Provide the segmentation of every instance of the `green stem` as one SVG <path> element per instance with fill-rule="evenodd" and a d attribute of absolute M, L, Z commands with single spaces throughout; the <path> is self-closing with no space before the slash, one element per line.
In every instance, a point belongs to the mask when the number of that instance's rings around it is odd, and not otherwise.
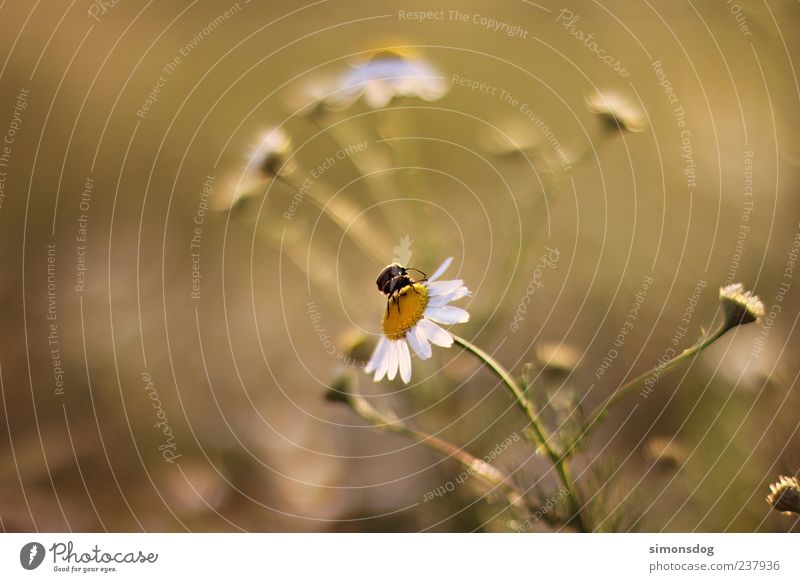
<path fill-rule="evenodd" d="M 600 151 L 611 138 L 619 134 L 621 130 L 614 128 L 606 128 L 604 127 L 600 134 L 592 141 L 574 158 L 570 160 L 570 169 L 568 173 L 572 172 L 577 168 L 581 166 L 595 155 L 599 155 Z"/>
<path fill-rule="evenodd" d="M 361 209 L 340 197 L 336 198 L 325 188 L 325 198 L 319 194 L 315 188 L 310 188 L 304 193 L 315 207 L 328 216 L 362 251 L 379 264 L 385 263 L 388 255 L 385 249 L 391 248 L 384 234 L 380 231 L 371 227 L 368 221 L 358 219 Z M 297 192 L 301 192 L 301 188 L 288 178 L 279 174 L 276 179 Z M 317 183 L 317 189 L 323 186 Z"/>
<path fill-rule="evenodd" d="M 426 446 L 449 457 L 454 459 L 470 471 L 480 480 L 491 487 L 498 487 L 504 490 L 507 499 L 516 509 L 529 511 L 524 492 L 514 485 L 509 476 L 488 463 L 472 455 L 452 444 L 435 436 L 410 427 L 398 419 L 390 417 L 380 412 L 369 404 L 364 398 L 357 394 L 351 394 L 347 402 L 356 413 L 376 427 L 409 437 Z"/>
<path fill-rule="evenodd" d="M 537 412 L 533 403 L 525 396 L 524 392 L 503 366 L 487 353 L 470 342 L 456 335 L 450 333 L 456 343 L 485 363 L 500 379 L 512 394 L 517 404 L 529 420 L 531 428 L 540 444 L 553 464 L 560 480 L 568 492 L 576 528 L 580 531 L 586 532 L 590 531 L 587 523 L 582 513 L 582 505 L 569 468 L 566 455 L 557 453 L 550 444 L 546 430 L 539 421 Z"/>
<path fill-rule="evenodd" d="M 730 328 L 723 325 L 716 332 L 688 348 L 673 358 L 634 378 L 617 389 L 590 417 L 582 435 L 584 439 L 589 433 L 605 416 L 610 408 L 633 391 L 642 383 L 652 376 L 659 377 L 682 362 L 698 354 L 722 337 Z"/>

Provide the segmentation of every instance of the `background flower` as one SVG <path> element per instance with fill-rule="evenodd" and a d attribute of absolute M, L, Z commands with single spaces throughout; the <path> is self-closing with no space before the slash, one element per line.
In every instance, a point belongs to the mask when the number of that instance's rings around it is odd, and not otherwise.
<path fill-rule="evenodd" d="M 349 107 L 362 96 L 368 107 L 376 109 L 387 106 L 391 100 L 400 97 L 415 97 L 428 101 L 435 101 L 443 97 L 448 92 L 448 84 L 443 74 L 427 61 L 418 57 L 405 56 L 395 51 L 381 51 L 362 63 L 355 65 L 340 77 L 332 93 L 324 99 L 331 107 L 339 109 Z"/>

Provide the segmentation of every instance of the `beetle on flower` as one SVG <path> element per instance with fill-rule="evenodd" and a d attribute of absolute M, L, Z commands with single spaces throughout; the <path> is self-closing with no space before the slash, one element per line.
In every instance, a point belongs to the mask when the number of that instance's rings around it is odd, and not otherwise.
<path fill-rule="evenodd" d="M 453 344 L 453 337 L 438 324 L 466 323 L 469 319 L 469 314 L 466 310 L 448 304 L 471 294 L 462 279 L 438 281 L 453 261 L 451 256 L 426 280 L 411 281 L 400 288 L 393 288 L 382 321 L 382 335 L 365 369 L 368 374 L 374 373 L 374 381 L 379 381 L 385 376 L 392 381 L 399 371 L 401 379 L 406 383 L 410 382 L 411 370 L 410 346 L 421 360 L 429 359 L 432 355 L 431 343 L 446 348 Z"/>

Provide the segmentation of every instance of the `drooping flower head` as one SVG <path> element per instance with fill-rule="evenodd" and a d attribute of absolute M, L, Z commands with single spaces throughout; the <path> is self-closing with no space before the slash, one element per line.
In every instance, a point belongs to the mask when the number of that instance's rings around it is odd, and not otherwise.
<path fill-rule="evenodd" d="M 482 129 L 479 135 L 480 143 L 486 151 L 494 156 L 503 157 L 522 156 L 528 154 L 538 154 L 543 147 L 545 143 L 541 133 L 537 131 L 532 131 L 529 124 L 521 123 L 517 118 L 500 118 L 493 121 Z"/>
<path fill-rule="evenodd" d="M 250 152 L 248 164 L 248 169 L 256 172 L 265 178 L 272 178 L 280 172 L 288 173 L 292 167 L 287 161 L 292 149 L 292 140 L 286 131 L 279 127 L 274 127 L 266 130 L 261 134 L 255 146 Z"/>
<path fill-rule="evenodd" d="M 680 468 L 686 461 L 688 454 L 684 446 L 677 442 L 675 438 L 670 438 L 663 436 L 654 436 L 647 441 L 644 446 L 644 457 L 651 463 L 665 469 L 673 469 Z"/>
<path fill-rule="evenodd" d="M 452 257 L 446 260 L 428 279 L 402 288 L 391 296 L 382 321 L 382 335 L 365 369 L 368 374 L 374 373 L 374 381 L 379 381 L 386 375 L 391 381 L 399 372 L 403 382 L 408 383 L 411 377 L 411 360 L 409 346 L 420 359 L 425 360 L 432 356 L 432 343 L 441 347 L 450 347 L 453 342 L 453 337 L 438 324 L 464 323 L 469 320 L 468 311 L 448 304 L 469 295 L 469 291 L 461 279 L 438 281 L 452 262 Z"/>
<path fill-rule="evenodd" d="M 350 106 L 363 96 L 365 103 L 371 108 L 382 108 L 389 104 L 392 99 L 399 97 L 415 97 L 428 101 L 438 100 L 447 93 L 449 86 L 444 76 L 426 60 L 391 50 L 384 50 L 375 53 L 367 60 L 353 66 L 339 78 L 333 92 L 325 98 L 326 104 L 335 109 L 343 109 Z"/>
<path fill-rule="evenodd" d="M 736 326 L 761 321 L 764 315 L 764 306 L 759 297 L 744 289 L 743 284 L 737 283 L 720 288 L 719 297 L 720 301 L 725 317 L 725 327 L 729 329 Z"/>
<path fill-rule="evenodd" d="M 616 92 L 603 92 L 597 91 L 585 99 L 587 108 L 590 112 L 598 116 L 608 128 L 615 130 L 622 130 L 636 133 L 644 130 L 648 127 L 647 119 L 639 104 L 628 97 Z"/>
<path fill-rule="evenodd" d="M 215 205 L 218 210 L 224 211 L 237 206 L 263 192 L 270 180 L 279 174 L 284 175 L 290 174 L 295 168 L 294 160 L 290 158 L 292 151 L 292 140 L 288 133 L 280 127 L 269 127 L 259 134 L 245 157 L 244 167 L 231 189 L 229 196 L 216 198 Z"/>
<path fill-rule="evenodd" d="M 800 516 L 800 481 L 797 477 L 781 476 L 778 482 L 770 485 L 771 492 L 766 499 L 769 504 L 776 510 L 788 515 L 796 514 Z"/>

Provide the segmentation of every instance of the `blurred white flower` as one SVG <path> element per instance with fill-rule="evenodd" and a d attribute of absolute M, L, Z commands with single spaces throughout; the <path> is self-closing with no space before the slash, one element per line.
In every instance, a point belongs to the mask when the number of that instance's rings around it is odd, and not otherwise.
<path fill-rule="evenodd" d="M 286 131 L 279 127 L 274 127 L 266 130 L 261 134 L 256 145 L 252 149 L 248 157 L 247 172 L 254 172 L 263 178 L 272 178 L 280 172 L 287 173 L 291 171 L 291 161 L 287 161 L 292 149 L 292 140 Z"/>
<path fill-rule="evenodd" d="M 245 157 L 246 162 L 241 174 L 237 176 L 228 196 L 221 196 L 216 199 L 215 205 L 218 210 L 227 210 L 263 192 L 270 180 L 279 174 L 288 175 L 294 170 L 296 163 L 289 157 L 292 151 L 292 140 L 288 133 L 280 127 L 269 127 L 259 134 Z"/>
<path fill-rule="evenodd" d="M 415 97 L 428 101 L 436 101 L 445 95 L 449 89 L 446 78 L 433 65 L 421 58 L 402 55 L 393 51 L 380 51 L 371 56 L 367 61 L 353 66 L 339 78 L 333 90 L 324 100 L 327 105 L 335 109 L 343 109 L 353 105 L 361 96 L 369 108 L 382 108 L 389 104 L 392 99 L 399 97 Z"/>
<path fill-rule="evenodd" d="M 390 380 L 394 379 L 398 371 L 403 381 L 409 383 L 411 376 L 410 346 L 419 358 L 425 360 L 432 356 L 431 343 L 444 347 L 450 347 L 454 341 L 451 335 L 437 324 L 463 323 L 469 321 L 469 313 L 463 309 L 447 304 L 470 294 L 462 280 L 437 281 L 452 262 L 452 257 L 446 260 L 427 281 L 420 282 L 403 288 L 390 298 L 388 308 L 384 314 L 382 325 L 383 333 L 365 369 L 368 374 L 374 373 L 374 381 L 380 381 L 385 375 Z"/>
<path fill-rule="evenodd" d="M 530 125 L 511 119 L 501 119 L 492 122 L 481 130 L 479 138 L 484 149 L 489 153 L 496 156 L 506 157 L 535 152 L 543 147 L 544 143 L 541 133 Z"/>
<path fill-rule="evenodd" d="M 596 115 L 611 129 L 618 129 L 633 132 L 640 132 L 646 129 L 648 125 L 647 119 L 639 104 L 630 98 L 616 92 L 611 91 L 605 92 L 597 91 L 585 99 L 587 110 Z"/>

